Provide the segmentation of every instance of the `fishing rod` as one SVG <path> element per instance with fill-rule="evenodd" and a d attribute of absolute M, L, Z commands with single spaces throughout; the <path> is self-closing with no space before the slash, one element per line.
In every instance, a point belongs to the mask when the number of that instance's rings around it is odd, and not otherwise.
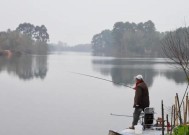
<path fill-rule="evenodd" d="M 130 117 L 134 117 L 130 115 L 126 115 L 116 114 L 112 114 L 112 112 L 110 115 L 115 116 L 119 116 Z"/>
<path fill-rule="evenodd" d="M 112 82 L 119 85 L 122 85 L 129 88 L 134 89 L 130 86 L 126 85 L 122 83 L 118 83 L 110 80 L 98 77 L 86 74 L 74 72 L 69 72 L 72 73 L 80 75 L 89 77 L 102 80 L 109 82 Z"/>

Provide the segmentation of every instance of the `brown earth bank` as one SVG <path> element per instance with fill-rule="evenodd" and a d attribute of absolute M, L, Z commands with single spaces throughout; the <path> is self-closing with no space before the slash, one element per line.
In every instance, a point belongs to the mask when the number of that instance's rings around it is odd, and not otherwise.
<path fill-rule="evenodd" d="M 18 56 L 22 54 L 22 53 L 18 51 L 6 50 L 0 50 L 0 56 L 4 56 L 5 57 L 10 58 L 14 55 Z"/>

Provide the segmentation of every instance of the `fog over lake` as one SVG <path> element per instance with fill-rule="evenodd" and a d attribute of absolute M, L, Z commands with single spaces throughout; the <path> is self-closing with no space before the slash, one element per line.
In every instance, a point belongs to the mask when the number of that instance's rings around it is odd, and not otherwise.
<path fill-rule="evenodd" d="M 0 134 L 5 135 L 75 135 L 73 134 L 82 135 L 88 134 L 93 135 L 106 135 L 110 129 L 117 130 L 121 130 L 131 125 L 132 118 L 111 116 L 110 113 L 132 115 L 133 111 L 133 104 L 134 90 L 127 87 L 118 85 L 117 83 L 122 83 L 126 85 L 133 86 L 134 82 L 134 76 L 138 74 L 142 74 L 149 88 L 150 98 L 150 106 L 155 108 L 155 117 L 161 116 L 161 100 L 163 100 L 165 105 L 165 113 L 170 114 L 169 108 L 174 102 L 174 97 L 178 92 L 180 98 L 182 97 L 186 87 L 186 80 L 184 74 L 179 70 L 173 67 L 173 63 L 167 63 L 164 59 L 158 58 L 148 59 L 150 58 L 123 58 L 103 57 L 93 56 L 88 53 L 67 53 L 53 54 L 47 56 L 43 55 L 22 56 L 10 59 L 0 58 L 0 80 L 1 84 L 0 97 Z M 73 73 L 74 72 L 89 75 L 113 81 L 113 83 L 90 77 Z"/>

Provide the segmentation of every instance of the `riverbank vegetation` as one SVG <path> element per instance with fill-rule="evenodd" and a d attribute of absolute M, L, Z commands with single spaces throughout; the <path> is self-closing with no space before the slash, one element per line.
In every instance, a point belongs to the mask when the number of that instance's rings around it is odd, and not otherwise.
<path fill-rule="evenodd" d="M 49 35 L 47 31 L 47 29 L 44 25 L 38 26 L 34 26 L 33 24 L 27 23 L 21 23 L 23 24 L 19 24 L 19 25 L 15 30 L 11 30 L 9 29 L 6 31 L 4 31 L 0 32 L 0 51 L 6 50 L 10 50 L 13 54 L 47 54 L 48 50 L 47 42 L 49 39 Z"/>
<path fill-rule="evenodd" d="M 93 36 L 92 43 L 93 53 L 95 54 L 110 55 L 114 56 L 139 57 L 143 56 L 144 57 L 151 57 L 151 56 L 155 57 L 159 57 L 161 56 L 160 51 L 161 50 L 160 46 L 160 42 L 164 35 L 164 33 L 157 32 L 154 23 L 150 20 L 148 21 L 143 23 L 141 22 L 137 24 L 135 23 L 125 22 L 116 22 L 114 25 L 112 30 L 104 30 L 100 33 Z"/>
<path fill-rule="evenodd" d="M 92 40 L 92 44 L 93 54 L 98 55 L 112 56 L 119 57 L 163 57 L 162 53 L 161 42 L 163 38 L 167 35 L 171 33 L 167 32 L 160 32 L 156 30 L 155 25 L 151 20 L 148 21 L 143 23 L 143 22 L 137 23 L 139 24 L 127 22 L 116 22 L 114 25 L 112 30 L 107 29 L 93 36 Z M 179 31 L 183 31 L 180 27 Z"/>
<path fill-rule="evenodd" d="M 186 79 L 187 85 L 182 98 L 181 103 L 177 98 L 176 104 L 171 108 L 175 108 L 175 117 L 178 117 L 173 121 L 174 123 L 174 130 L 173 135 L 188 135 L 189 133 L 188 117 L 189 115 L 189 103 L 188 96 L 189 78 L 189 29 L 185 27 L 186 28 L 180 28 L 174 31 L 172 31 L 166 34 L 166 35 L 161 42 L 162 46 L 163 53 L 167 59 L 176 63 L 176 68 L 179 68 L 184 74 Z M 182 104 L 183 106 L 183 114 L 182 116 L 181 110 Z M 178 125 L 178 120 L 179 118 L 180 123 Z M 185 103 L 184 100 L 185 96 L 186 98 Z M 178 111 L 177 109 L 178 107 Z"/>
<path fill-rule="evenodd" d="M 9 50 L 15 54 L 47 54 L 48 52 L 69 51 L 91 52 L 95 55 L 105 56 L 122 57 L 163 57 L 162 52 L 161 44 L 162 40 L 170 34 L 170 32 L 159 32 L 156 28 L 154 23 L 150 19 L 149 21 L 137 23 L 131 22 L 133 23 L 127 22 L 116 22 L 111 30 L 107 29 L 103 30 L 99 33 L 94 35 L 89 44 L 80 44 L 73 46 L 69 46 L 65 43 L 61 42 L 61 41 L 56 44 L 51 43 L 47 43 L 49 40 L 49 35 L 47 29 L 44 25 L 39 26 L 35 26 L 29 23 L 25 23 L 19 24 L 15 30 L 0 31 L 0 55 L 6 53 L 1 50 Z M 176 30 L 182 31 L 184 29 L 180 28 Z"/>

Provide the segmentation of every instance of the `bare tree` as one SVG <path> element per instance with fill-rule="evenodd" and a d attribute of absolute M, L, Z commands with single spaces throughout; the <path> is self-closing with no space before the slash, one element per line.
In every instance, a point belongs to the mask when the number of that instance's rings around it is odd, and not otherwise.
<path fill-rule="evenodd" d="M 181 102 L 179 107 L 181 107 L 181 106 L 183 102 L 184 98 L 186 95 L 189 85 L 189 29 L 185 27 L 186 28 L 180 28 L 175 31 L 167 33 L 167 34 L 164 39 L 163 39 L 161 43 L 162 43 L 162 47 L 163 53 L 165 56 L 167 58 L 175 63 L 176 63 L 177 68 L 179 68 L 183 71 L 186 76 L 187 80 L 187 86 L 183 96 L 183 98 Z"/>

